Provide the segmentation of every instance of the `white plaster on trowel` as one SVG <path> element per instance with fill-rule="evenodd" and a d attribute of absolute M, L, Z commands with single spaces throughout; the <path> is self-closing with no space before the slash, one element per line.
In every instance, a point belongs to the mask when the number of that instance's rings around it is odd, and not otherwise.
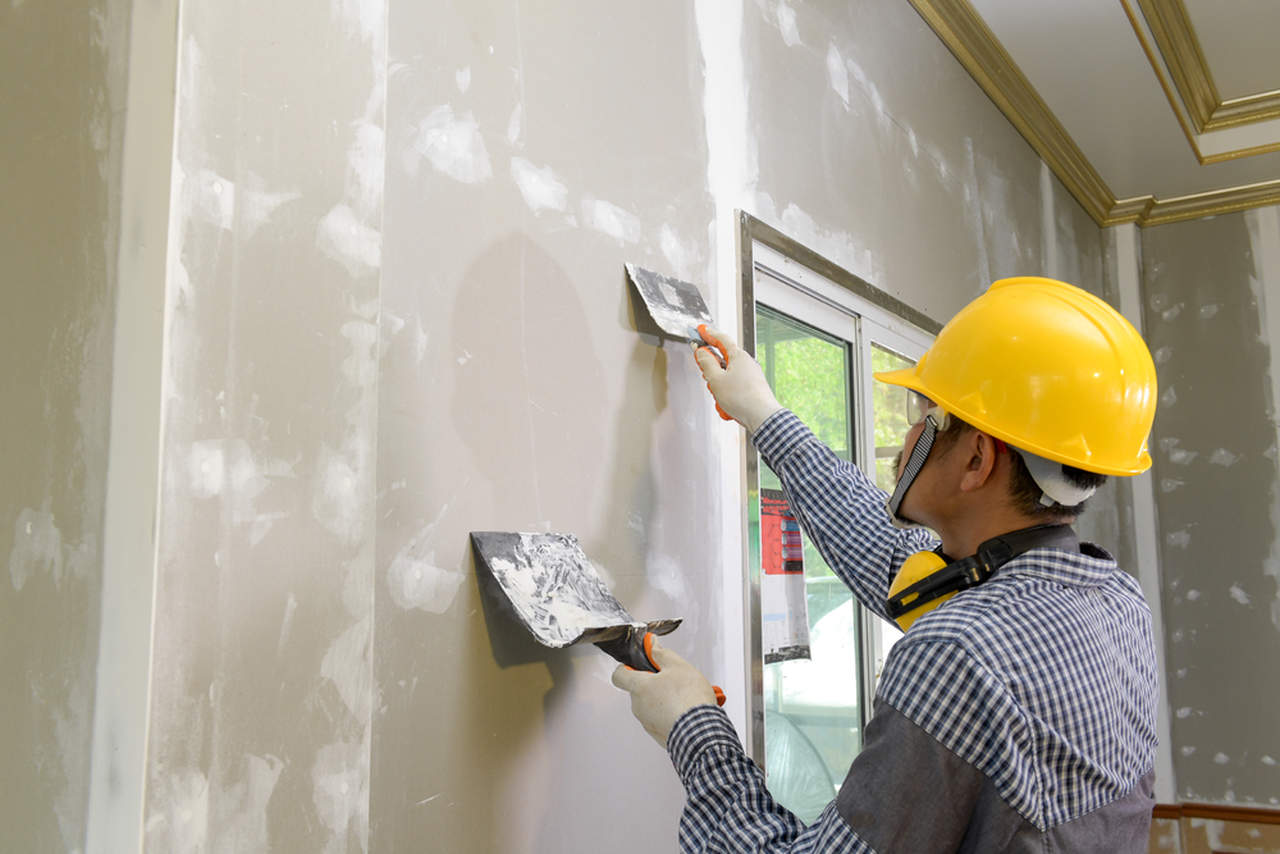
<path fill-rule="evenodd" d="M 522 157 L 512 157 L 511 162 L 511 174 L 527 205 L 535 214 L 545 210 L 565 211 L 567 203 L 568 190 L 550 167 L 537 167 Z"/>
<path fill-rule="evenodd" d="M 434 169 L 458 181 L 465 183 L 478 183 L 491 178 L 492 170 L 488 153 L 478 125 L 471 112 L 457 118 L 451 105 L 445 104 L 436 108 L 418 124 L 417 135 L 413 143 L 413 150 L 429 161 Z M 417 174 L 416 160 L 411 158 L 405 163 L 411 174 Z"/>
<path fill-rule="evenodd" d="M 607 201 L 585 198 L 580 205 L 584 225 L 624 243 L 637 243 L 642 235 L 642 227 L 640 221 L 635 215 L 624 209 Z"/>
<path fill-rule="evenodd" d="M 344 266 L 352 277 L 368 276 L 381 268 L 382 232 L 361 222 L 352 208 L 344 202 L 333 207 L 320 222 L 317 228 L 316 245 L 328 257 Z"/>
<path fill-rule="evenodd" d="M 1280 442 L 1280 414 L 1276 411 L 1280 403 L 1280 307 L 1274 295 L 1280 292 L 1280 208 L 1272 206 L 1246 211 L 1244 215 L 1250 238 L 1251 253 L 1254 263 L 1254 274 L 1250 278 L 1250 285 L 1257 305 L 1262 327 L 1261 336 L 1268 349 L 1270 392 L 1267 408 Z M 1273 529 L 1280 537 L 1280 488 L 1273 483 L 1270 513 Z M 1270 602 L 1271 619 L 1274 626 L 1280 630 L 1280 595 Z M 1263 570 L 1280 581 L 1280 562 L 1273 559 L 1263 562 Z M 1272 553 L 1276 552 L 1280 544 L 1273 544 Z"/>

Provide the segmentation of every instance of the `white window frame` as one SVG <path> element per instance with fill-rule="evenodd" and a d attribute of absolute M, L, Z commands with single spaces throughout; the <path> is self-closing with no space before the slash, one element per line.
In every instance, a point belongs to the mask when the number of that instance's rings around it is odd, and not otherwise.
<path fill-rule="evenodd" d="M 874 478 L 875 469 L 873 390 L 871 351 L 873 343 L 916 361 L 928 349 L 939 327 L 937 323 L 748 215 L 740 214 L 742 226 L 741 245 L 742 320 L 744 345 L 754 352 L 756 305 L 760 303 L 851 344 L 853 385 L 850 403 L 854 408 L 856 434 L 852 437 L 856 464 Z M 764 745 L 763 661 L 761 646 L 759 567 L 746 566 L 745 632 L 748 652 L 747 749 L 762 768 L 765 762 Z M 862 658 L 859 676 L 863 725 L 870 719 L 875 680 L 875 663 L 882 654 L 876 615 L 859 604 Z M 747 448 L 744 477 L 749 494 L 758 488 L 759 459 L 752 447 Z M 749 539 L 744 528 L 743 545 L 744 563 L 750 563 L 747 557 Z"/>

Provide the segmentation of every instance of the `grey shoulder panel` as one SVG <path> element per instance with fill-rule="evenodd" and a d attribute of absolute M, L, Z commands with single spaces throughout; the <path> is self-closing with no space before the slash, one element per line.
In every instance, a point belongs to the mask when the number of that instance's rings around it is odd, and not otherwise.
<path fill-rule="evenodd" d="M 972 812 L 986 781 L 985 775 L 946 748 L 894 708 L 877 699 L 873 718 L 866 728 L 863 751 L 855 759 L 836 799 L 837 810 L 852 829 L 878 852 L 957 851 L 969 826 Z"/>
<path fill-rule="evenodd" d="M 946 852 L 969 854 L 1042 854 L 1046 851 L 1102 851 L 1140 854 L 1147 851 L 1153 799 L 1154 772 L 1149 772 L 1125 795 L 1097 809 L 1043 832 L 1005 801 L 989 777 L 951 751 L 887 703 L 877 700 L 873 719 L 866 728 L 863 750 L 854 761 L 836 799 L 836 810 L 853 831 L 880 854 Z"/>

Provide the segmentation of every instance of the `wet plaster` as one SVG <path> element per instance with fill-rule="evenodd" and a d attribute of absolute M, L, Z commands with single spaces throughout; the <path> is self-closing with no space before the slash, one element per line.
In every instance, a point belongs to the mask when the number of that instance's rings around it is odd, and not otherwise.
<path fill-rule="evenodd" d="M 1280 747 L 1273 712 L 1280 704 L 1280 686 L 1258 669 L 1280 657 L 1280 627 L 1274 615 L 1278 592 L 1276 568 L 1277 414 L 1271 374 L 1273 334 L 1270 284 L 1279 273 L 1273 256 L 1256 236 L 1258 211 L 1147 229 L 1142 232 L 1144 317 L 1162 388 L 1152 448 L 1162 543 L 1163 601 L 1174 759 L 1179 797 L 1191 800 L 1273 806 L 1280 787 Z M 1280 245 L 1280 228 L 1266 243 Z"/>
<path fill-rule="evenodd" d="M 0 849 L 7 851 L 81 851 L 85 847 L 102 567 L 102 549 L 109 429 L 115 255 L 119 239 L 118 193 L 122 158 L 122 106 L 129 3 L 103 0 L 68 9 L 8 3 L 0 13 L 0 106 L 6 118 L 0 145 L 6 168 L 0 170 L 0 240 L 6 264 L 5 309 L 0 315 L 0 386 L 5 404 L 0 430 L 0 685 L 6 699 L 0 714 L 0 764 L 6 771 L 5 797 L 0 804 Z"/>
<path fill-rule="evenodd" d="M 385 6 L 377 2 L 336 2 L 330 7 L 288 2 L 269 6 L 184 4 L 181 17 L 163 382 L 164 407 L 156 607 L 144 828 L 147 851 L 307 850 L 320 852 L 368 850 L 371 726 L 376 697 L 372 678 L 374 493 L 385 74 Z"/>

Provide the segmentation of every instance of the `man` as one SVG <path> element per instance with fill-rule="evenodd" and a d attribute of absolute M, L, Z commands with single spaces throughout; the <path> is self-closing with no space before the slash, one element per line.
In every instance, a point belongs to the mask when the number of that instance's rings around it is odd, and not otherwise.
<path fill-rule="evenodd" d="M 857 468 L 839 459 L 774 398 L 755 360 L 716 330 L 699 330 L 725 361 L 701 347 L 695 356 L 718 406 L 746 428 L 763 459 L 779 477 L 809 538 L 864 605 L 908 628 L 885 662 L 864 744 L 835 799 L 808 829 L 772 799 L 703 676 L 680 657 L 658 646 L 659 674 L 617 669 L 613 682 L 631 693 L 633 714 L 670 754 L 689 796 L 679 829 L 683 851 L 946 852 L 1146 852 L 1153 803 L 1157 678 L 1149 612 L 1137 584 L 1099 547 L 1078 542 L 1070 526 L 1106 475 L 1137 475 L 1151 465 L 1146 443 L 1155 408 L 1155 370 L 1146 347 L 1132 326 L 1104 302 L 1065 283 L 1031 277 L 999 281 L 948 323 L 916 367 L 876 377 L 920 395 L 927 412 L 907 434 L 897 488 L 888 500 Z"/>

